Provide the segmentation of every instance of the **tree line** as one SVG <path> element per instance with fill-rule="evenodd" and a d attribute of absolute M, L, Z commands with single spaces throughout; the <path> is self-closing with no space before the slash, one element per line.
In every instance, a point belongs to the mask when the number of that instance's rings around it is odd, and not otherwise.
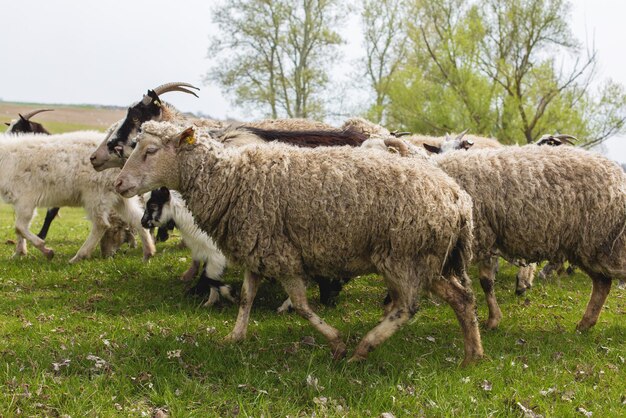
<path fill-rule="evenodd" d="M 365 86 L 369 93 L 366 103 L 360 103 L 364 117 L 392 128 L 437 135 L 469 128 L 472 133 L 495 137 L 505 143 L 531 143 L 546 133 L 562 132 L 577 135 L 588 148 L 626 129 L 626 89 L 612 80 L 599 81 L 597 75 L 598 56 L 594 46 L 584 45 L 573 36 L 569 22 L 571 3 L 565 0 L 444 0 L 436 2 L 421 0 L 364 0 L 357 6 L 345 0 L 225 0 L 213 9 L 213 19 L 220 33 L 211 39 L 210 54 L 215 63 L 207 73 L 207 81 L 216 82 L 228 93 L 234 103 L 268 117 L 296 117 L 322 119 L 335 110 L 332 101 L 326 100 L 333 87 L 330 71 L 340 62 L 339 47 L 344 41 L 339 32 L 346 23 L 346 15 L 359 15 L 363 38 L 363 52 L 351 88 L 359 91 Z"/>

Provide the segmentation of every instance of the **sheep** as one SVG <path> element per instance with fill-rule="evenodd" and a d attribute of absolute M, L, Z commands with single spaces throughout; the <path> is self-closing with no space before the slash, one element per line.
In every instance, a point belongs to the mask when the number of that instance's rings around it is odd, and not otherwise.
<path fill-rule="evenodd" d="M 141 100 L 131 105 L 128 109 L 126 117 L 111 126 L 109 135 L 105 139 L 90 156 L 91 163 L 96 171 L 101 171 L 109 168 L 122 167 L 125 159 L 133 149 L 131 140 L 145 121 L 155 120 L 192 122 L 205 129 L 219 129 L 224 127 L 221 122 L 204 119 L 197 119 L 193 120 L 184 115 L 173 106 L 162 101 L 159 96 L 168 92 L 177 91 L 193 95 L 198 97 L 196 93 L 189 89 L 199 89 L 189 83 L 174 82 L 161 85 L 148 91 Z"/>
<path fill-rule="evenodd" d="M 292 300 L 295 310 L 328 339 L 335 359 L 344 356 L 347 349 L 338 331 L 324 322 L 307 304 L 305 278 L 317 275 L 331 277 L 378 272 L 384 276 L 392 298 L 384 319 L 361 340 L 351 360 L 364 360 L 368 353 L 388 338 L 415 313 L 416 296 L 422 288 L 430 288 L 453 307 L 465 337 L 465 365 L 484 356 L 475 314 L 475 303 L 464 265 L 471 256 L 472 225 L 471 198 L 440 170 L 408 159 L 398 159 L 383 152 L 342 147 L 305 149 L 274 144 L 229 148 L 190 127 L 182 132 L 174 124 L 146 122 L 137 138 L 137 145 L 116 181 L 117 192 L 127 197 L 162 186 L 180 191 L 200 227 L 212 237 L 228 259 L 244 267 L 245 273 L 236 325 L 226 340 L 237 341 L 245 338 L 251 306 L 262 276 L 278 279 Z"/>
<path fill-rule="evenodd" d="M 522 146 L 470 152 L 452 152 L 438 155 L 433 158 L 434 162 L 457 182 L 472 197 L 474 204 L 474 255 L 479 264 L 480 283 L 485 293 L 489 309 L 488 328 L 496 328 L 502 317 L 493 289 L 494 277 L 491 261 L 495 250 L 508 258 L 519 258 L 529 261 L 571 262 L 590 275 L 593 285 L 591 297 L 583 316 L 576 326 L 577 330 L 584 331 L 595 325 L 610 289 L 613 277 L 622 280 L 626 277 L 626 176 L 617 164 L 595 153 L 572 147 L 543 147 L 535 145 Z"/>
<path fill-rule="evenodd" d="M 106 231 L 100 242 L 101 253 L 105 257 L 113 255 L 123 243 L 129 243 L 131 247 L 135 247 L 136 243 L 133 234 L 128 225 L 121 220 L 115 213 L 111 213 L 109 219 L 110 226 Z M 4 134 L 21 134 L 32 133 L 46 135 L 50 135 L 50 132 L 44 128 L 42 124 L 34 122 L 30 119 L 34 116 L 42 112 L 53 111 L 53 109 L 39 109 L 30 112 L 24 115 L 19 114 L 19 118 L 6 124 L 8 127 Z M 41 229 L 37 235 L 41 239 L 45 240 L 52 222 L 59 213 L 60 208 L 57 207 L 48 209 Z"/>
<path fill-rule="evenodd" d="M 192 253 L 192 266 L 182 275 L 181 280 L 188 281 L 195 277 L 201 263 L 205 263 L 200 282 L 209 285 L 210 294 L 205 306 L 210 306 L 217 302 L 221 296 L 232 302 L 235 301 L 232 295 L 232 290 L 230 286 L 223 283 L 220 278 L 226 266 L 226 257 L 218 250 L 213 241 L 208 235 L 198 228 L 191 213 L 186 207 L 185 203 L 179 193 L 175 191 L 170 191 L 164 187 L 151 191 L 151 195 L 146 204 L 146 209 L 141 221 L 142 225 L 146 228 L 151 228 L 163 225 L 172 219 L 178 228 L 185 243 Z"/>
<path fill-rule="evenodd" d="M 126 118 L 111 126 L 107 136 L 90 157 L 91 165 L 98 171 L 114 167 L 122 167 L 133 146 L 132 137 L 136 134 L 143 123 L 149 120 L 161 121 L 161 120 L 184 124 L 191 122 L 200 129 L 216 132 L 221 141 L 230 146 L 238 146 L 275 141 L 293 144 L 296 140 L 301 147 L 349 145 L 357 146 L 367 139 L 364 135 L 351 129 L 337 129 L 323 123 L 304 119 L 286 119 L 266 120 L 230 126 L 225 126 L 219 122 L 202 119 L 191 119 L 177 111 L 173 106 L 161 101 L 159 95 L 173 91 L 178 91 L 195 95 L 190 89 L 198 89 L 187 83 L 174 82 L 165 84 L 149 91 L 142 100 L 129 107 Z M 320 300 L 327 305 L 332 304 L 346 279 L 329 281 L 322 277 L 315 278 L 320 287 Z M 201 290 L 210 288 L 210 283 L 205 282 L 201 276 L 200 281 L 189 292 L 201 294 Z M 165 227 L 161 227 L 157 236 L 167 234 Z M 307 133 L 294 136 L 293 131 L 303 131 Z M 235 135 L 231 134 L 235 126 L 246 129 L 238 129 Z"/>
<path fill-rule="evenodd" d="M 92 229 L 87 239 L 70 262 L 76 262 L 89 256 L 109 225 L 108 214 L 115 212 L 124 220 L 138 229 L 143 242 L 144 256 L 147 260 L 154 252 L 154 245 L 147 231 L 141 228 L 140 221 L 142 212 L 137 198 L 130 200 L 121 199 L 113 190 L 113 181 L 117 172 L 97 173 L 90 169 L 88 161 L 89 152 L 105 137 L 101 132 L 84 131 L 65 134 L 45 136 L 34 134 L 22 135 L 18 141 L 11 135 L 0 136 L 0 196 L 5 202 L 14 206 L 16 217 L 15 227 L 18 238 L 15 256 L 27 254 L 26 238 L 50 260 L 54 255 L 53 250 L 44 246 L 46 242 L 29 231 L 29 226 L 37 206 L 59 207 L 64 206 L 83 206 L 92 224 Z"/>

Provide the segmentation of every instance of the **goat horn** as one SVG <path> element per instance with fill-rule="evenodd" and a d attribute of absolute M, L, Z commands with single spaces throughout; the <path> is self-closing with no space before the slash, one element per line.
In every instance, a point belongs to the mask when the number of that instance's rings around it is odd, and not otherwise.
<path fill-rule="evenodd" d="M 468 129 L 466 129 L 459 134 L 455 139 L 456 140 L 461 140 L 465 134 L 469 131 L 469 127 Z"/>
<path fill-rule="evenodd" d="M 39 110 L 35 110 L 21 116 L 26 120 L 30 120 L 29 119 L 37 114 L 43 112 L 52 111 L 55 109 L 37 109 Z"/>
<path fill-rule="evenodd" d="M 412 135 L 411 134 L 411 132 L 401 131 L 397 130 L 393 130 L 395 131 L 390 132 L 391 135 L 397 138 L 404 136 Z"/>
<path fill-rule="evenodd" d="M 198 90 L 200 89 L 188 83 L 180 82 L 171 82 L 158 86 L 152 90 L 158 95 L 160 95 L 167 92 L 176 91 L 187 93 L 198 97 L 196 93 L 184 87 L 187 87 Z"/>
<path fill-rule="evenodd" d="M 562 140 L 572 145 L 573 145 L 574 141 L 578 141 L 579 140 L 575 137 L 571 135 L 565 134 L 557 134 L 559 135 L 554 135 L 555 138 Z"/>
<path fill-rule="evenodd" d="M 409 155 L 409 150 L 407 144 L 402 140 L 398 138 L 387 138 L 383 140 L 386 147 L 390 147 L 397 148 L 401 156 L 404 157 Z"/>

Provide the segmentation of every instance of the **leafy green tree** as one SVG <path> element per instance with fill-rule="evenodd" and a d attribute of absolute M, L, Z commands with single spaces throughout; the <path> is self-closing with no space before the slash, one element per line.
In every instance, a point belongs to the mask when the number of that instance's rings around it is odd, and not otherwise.
<path fill-rule="evenodd" d="M 365 53 L 364 62 L 366 75 L 374 93 L 374 103 L 368 111 L 367 116 L 371 120 L 379 124 L 383 121 L 387 99 L 394 78 L 406 56 L 408 43 L 406 29 L 408 5 L 408 0 L 364 0 L 361 15 L 364 39 Z"/>
<path fill-rule="evenodd" d="M 220 34 L 212 39 L 208 54 L 214 63 L 207 76 L 207 80 L 218 82 L 231 96 L 233 102 L 261 112 L 272 117 L 323 117 L 323 94 L 329 79 L 328 74 L 337 45 L 344 41 L 333 28 L 337 27 L 342 8 L 339 0 L 228 0 L 214 9 L 213 21 L 218 25 Z"/>
<path fill-rule="evenodd" d="M 390 87 L 388 108 L 390 123 L 400 124 L 411 130 L 434 133 L 470 128 L 474 133 L 495 136 L 504 142 L 533 142 L 544 133 L 565 132 L 584 138 L 584 146 L 594 145 L 623 130 L 626 119 L 626 94 L 623 87 L 610 81 L 596 89 L 592 88 L 596 73 L 597 56 L 595 50 L 587 51 L 573 38 L 568 25 L 569 3 L 563 0 L 446 0 L 435 2 L 415 0 L 413 15 L 415 19 L 409 31 L 411 49 L 405 64 L 398 72 Z"/>

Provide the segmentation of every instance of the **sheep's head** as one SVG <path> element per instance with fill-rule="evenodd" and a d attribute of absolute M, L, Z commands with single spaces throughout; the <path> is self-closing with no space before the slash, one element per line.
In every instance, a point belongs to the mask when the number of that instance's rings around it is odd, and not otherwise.
<path fill-rule="evenodd" d="M 115 186 L 118 193 L 127 198 L 153 190 L 163 186 L 172 189 L 178 189 L 180 179 L 177 161 L 177 150 L 184 142 L 192 142 L 195 132 L 193 128 L 188 128 L 181 132 L 175 125 L 168 123 L 148 122 L 142 126 L 141 132 L 136 137 L 136 145 L 127 160 L 116 181 Z"/>
<path fill-rule="evenodd" d="M 169 189 L 162 187 L 152 191 L 149 200 L 147 201 L 145 210 L 142 218 L 141 223 L 144 228 L 148 228 L 159 227 L 168 223 L 172 218 L 170 202 L 171 195 Z"/>
<path fill-rule="evenodd" d="M 470 139 L 464 137 L 468 130 L 468 128 L 462 132 L 454 139 L 447 135 L 446 136 L 440 147 L 424 143 L 424 147 L 428 152 L 436 154 L 444 153 L 456 150 L 467 150 L 473 146 L 474 142 Z"/>
<path fill-rule="evenodd" d="M 8 127 L 6 131 L 8 133 L 18 134 L 19 133 L 35 133 L 50 134 L 41 124 L 34 122 L 30 121 L 30 118 L 39 113 L 48 111 L 52 111 L 54 109 L 40 109 L 28 113 L 24 115 L 18 113 L 19 118 L 14 120 L 9 123 L 5 123 Z"/>
<path fill-rule="evenodd" d="M 139 131 L 143 123 L 150 121 L 158 121 L 162 120 L 163 112 L 163 103 L 159 96 L 167 92 L 176 91 L 184 92 L 199 97 L 193 92 L 185 87 L 196 89 L 198 88 L 188 83 L 175 82 L 165 84 L 147 92 L 142 99 L 129 107 L 125 118 L 121 120 L 107 137 L 105 143 L 101 144 L 90 158 L 93 167 L 98 171 L 113 167 L 122 167 L 125 161 L 132 151 L 134 144 L 132 140 Z"/>

